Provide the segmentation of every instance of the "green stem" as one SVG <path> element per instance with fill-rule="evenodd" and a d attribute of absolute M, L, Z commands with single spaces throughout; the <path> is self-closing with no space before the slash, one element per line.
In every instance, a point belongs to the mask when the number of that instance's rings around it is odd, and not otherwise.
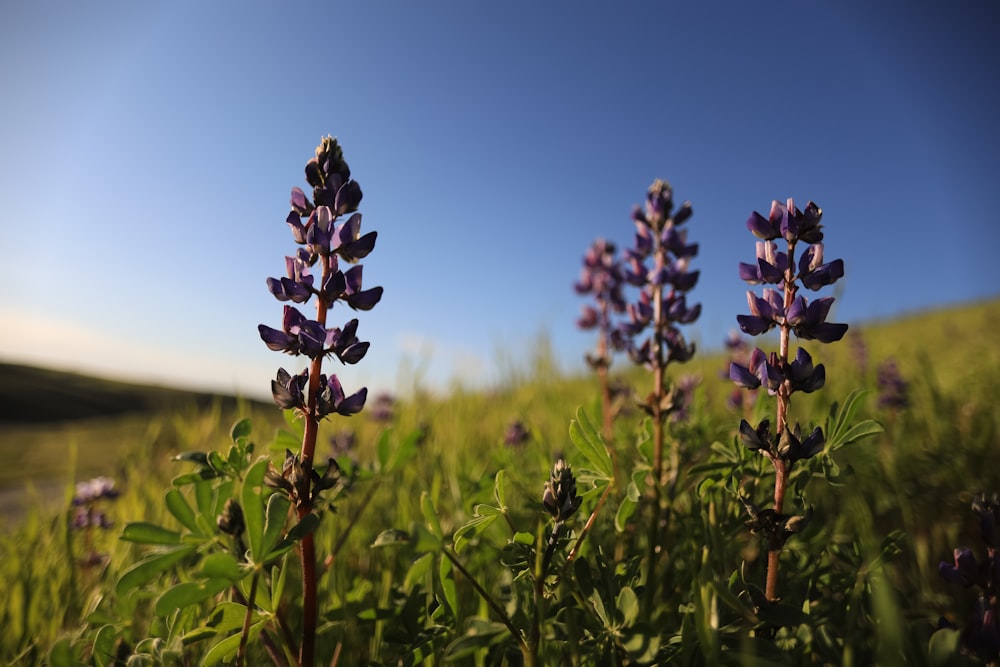
<path fill-rule="evenodd" d="M 248 640 L 253 612 L 253 608 L 259 576 L 259 571 L 255 571 L 251 580 L 251 586 L 246 607 L 246 612 L 242 629 L 240 642 L 236 657 L 236 666 L 241 667 L 245 658 L 247 642 Z"/>
<path fill-rule="evenodd" d="M 517 641 L 523 653 L 527 650 L 527 646 L 521 633 L 516 628 L 506 613 L 499 605 L 462 564 L 455 555 L 450 552 L 448 548 L 443 547 L 442 551 L 446 557 L 450 560 L 454 567 L 466 578 L 477 592 L 508 629 L 511 634 Z"/>

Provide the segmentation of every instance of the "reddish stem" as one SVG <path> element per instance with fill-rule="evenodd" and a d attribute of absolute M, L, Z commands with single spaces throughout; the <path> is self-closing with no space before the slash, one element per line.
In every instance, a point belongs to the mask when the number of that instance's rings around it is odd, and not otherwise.
<path fill-rule="evenodd" d="M 303 618 L 302 641 L 300 648 L 299 662 L 302 667 L 314 665 L 315 638 L 318 616 L 317 587 L 317 570 L 315 546 L 313 534 L 309 533 L 303 539 L 300 545 L 300 556 L 302 572 L 302 596 Z M 304 479 L 302 493 L 298 500 L 297 513 L 300 521 L 312 511 L 311 493 L 310 484 L 318 432 L 317 403 L 321 389 L 320 380 L 323 359 L 322 355 L 311 360 L 309 371 L 309 390 L 300 462 Z M 323 298 L 318 297 L 316 321 L 325 327 L 328 307 Z M 322 284 L 325 284 L 330 268 L 329 261 L 323 258 Z"/>

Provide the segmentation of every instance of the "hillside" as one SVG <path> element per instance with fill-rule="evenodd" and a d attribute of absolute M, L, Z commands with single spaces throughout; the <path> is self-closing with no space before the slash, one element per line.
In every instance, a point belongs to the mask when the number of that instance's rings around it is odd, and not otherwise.
<path fill-rule="evenodd" d="M 51 369 L 0 362 L 0 423 L 50 423 L 92 418 L 113 417 L 131 413 L 157 412 L 195 405 L 204 408 L 219 400 L 232 407 L 236 402 L 235 397 L 221 396 L 206 392 L 199 392 L 111 380 Z"/>

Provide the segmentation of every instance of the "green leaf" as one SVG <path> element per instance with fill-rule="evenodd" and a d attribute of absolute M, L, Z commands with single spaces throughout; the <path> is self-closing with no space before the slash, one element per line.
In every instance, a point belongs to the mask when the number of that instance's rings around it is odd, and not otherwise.
<path fill-rule="evenodd" d="M 381 532 L 375 539 L 371 546 L 373 548 L 407 545 L 411 542 L 411 538 L 408 533 L 395 529 L 388 529 Z"/>
<path fill-rule="evenodd" d="M 115 643 L 119 634 L 114 625 L 108 624 L 100 628 L 95 637 L 92 650 L 92 657 L 98 667 L 107 667 L 115 663 Z"/>
<path fill-rule="evenodd" d="M 76 667 L 83 664 L 78 662 L 73 654 L 72 646 L 68 638 L 62 638 L 54 644 L 49 654 L 49 664 L 53 667 Z"/>
<path fill-rule="evenodd" d="M 287 555 L 282 558 L 280 565 L 275 565 L 271 570 L 271 597 L 275 605 L 280 605 L 281 598 L 285 587 L 287 571 L 288 571 L 287 562 Z"/>
<path fill-rule="evenodd" d="M 428 493 L 425 490 L 421 495 L 420 500 L 421 510 L 425 521 L 428 528 L 437 539 L 443 540 L 443 533 L 441 525 L 432 501 Z"/>
<path fill-rule="evenodd" d="M 231 581 L 236 581 L 242 578 L 251 572 L 250 568 L 246 566 L 242 566 L 232 554 L 223 552 L 219 552 L 210 554 L 203 559 L 201 565 L 201 574 L 207 578 L 222 578 Z"/>
<path fill-rule="evenodd" d="M 311 512 L 301 519 L 285 536 L 278 544 L 265 555 L 265 562 L 271 561 L 285 554 L 307 535 L 315 531 L 319 524 L 320 520 L 319 516 Z"/>
<path fill-rule="evenodd" d="M 838 436 L 837 440 L 830 442 L 829 447 L 831 451 L 853 443 L 861 439 L 884 432 L 884 427 L 878 422 L 874 420 L 866 420 L 851 427 L 845 432 Z"/>
<path fill-rule="evenodd" d="M 381 433 L 376 446 L 376 457 L 381 471 L 386 472 L 389 464 L 391 453 L 391 446 L 390 437 L 391 431 L 388 429 Z"/>
<path fill-rule="evenodd" d="M 167 508 L 174 517 L 186 528 L 193 533 L 197 534 L 201 532 L 198 527 L 194 511 L 188 503 L 182 492 L 175 488 L 166 492 L 165 501 Z"/>
<path fill-rule="evenodd" d="M 231 439 L 234 443 L 243 444 L 241 441 L 248 439 L 252 431 L 252 424 L 250 418 L 246 418 L 236 422 L 232 427 L 230 434 Z"/>
<path fill-rule="evenodd" d="M 631 587 L 625 587 L 620 590 L 616 600 L 616 608 L 621 616 L 623 625 L 628 626 L 632 625 L 638 617 L 639 611 L 639 606 L 638 599 L 634 591 Z"/>
<path fill-rule="evenodd" d="M 124 528 L 120 539 L 127 541 L 147 544 L 168 545 L 175 545 L 180 544 L 180 534 L 176 532 L 155 524 L 144 522 L 134 522 L 126 524 Z"/>
<path fill-rule="evenodd" d="M 260 553 L 252 553 L 254 560 L 260 562 L 268 561 L 268 555 L 281 538 L 284 527 L 287 521 L 291 502 L 285 495 L 275 493 L 271 495 L 267 503 L 266 515 L 264 529 L 260 546 Z"/>
<path fill-rule="evenodd" d="M 221 662 L 229 660 L 234 657 L 239 648 L 242 636 L 242 632 L 237 632 L 220 641 L 210 648 L 203 657 L 201 665 L 204 667 L 213 667 Z M 249 635 L 248 643 L 256 639 L 264 625 L 264 620 L 251 624 Z"/>
<path fill-rule="evenodd" d="M 569 435 L 571 440 L 581 454 L 589 463 L 593 470 L 609 480 L 613 478 L 613 466 L 610 456 L 601 436 L 592 425 L 582 406 L 576 413 L 577 419 L 570 422 Z"/>
<path fill-rule="evenodd" d="M 475 517 L 455 531 L 453 538 L 454 546 L 456 553 L 461 553 L 470 540 L 483 532 L 491 525 L 495 522 L 499 515 L 497 512 L 491 515 Z"/>
<path fill-rule="evenodd" d="M 123 573 L 116 585 L 116 594 L 122 595 L 134 588 L 142 585 L 169 569 L 176 563 L 195 552 L 197 547 L 193 545 L 184 545 L 169 550 L 158 552 L 137 563 Z"/>
<path fill-rule="evenodd" d="M 205 479 L 202 479 L 195 482 L 195 493 L 196 505 L 200 514 L 209 519 L 211 524 L 215 524 L 215 518 L 212 514 L 212 507 L 213 491 L 211 482 Z"/>
<path fill-rule="evenodd" d="M 210 579 L 198 582 L 185 582 L 178 584 L 164 592 L 156 601 L 155 610 L 158 616 L 164 617 L 176 610 L 199 603 L 212 597 L 230 586 L 231 582 L 225 579 Z"/>
<path fill-rule="evenodd" d="M 496 473 L 494 487 L 494 497 L 497 503 L 497 507 L 502 511 L 506 509 L 505 494 L 505 470 L 500 470 Z"/>
<path fill-rule="evenodd" d="M 933 667 L 947 667 L 956 663 L 959 652 L 961 633 L 957 629 L 944 628 L 933 633 L 929 641 L 928 650 L 929 665 Z"/>
<path fill-rule="evenodd" d="M 263 499 L 264 487 L 263 482 L 269 463 L 268 459 L 262 457 L 247 471 L 242 488 L 241 499 L 249 546 L 251 554 L 257 559 L 262 552 L 262 544 L 264 528 L 264 504 Z"/>
<path fill-rule="evenodd" d="M 413 562 L 408 571 L 405 577 L 404 586 L 409 589 L 424 580 L 431 571 L 435 555 L 432 553 L 426 553 Z"/>
<path fill-rule="evenodd" d="M 450 663 L 472 655 L 483 649 L 506 640 L 509 635 L 509 630 L 502 623 L 491 623 L 489 627 L 474 627 L 466 634 L 452 641 L 444 650 L 444 661 Z"/>
<path fill-rule="evenodd" d="M 458 613 L 457 592 L 455 580 L 452 575 L 453 565 L 449 558 L 444 557 L 440 559 L 439 569 L 440 585 L 445 601 L 450 609 L 452 614 L 457 617 Z"/>
<path fill-rule="evenodd" d="M 634 513 L 637 507 L 637 502 L 626 496 L 621 502 L 615 516 L 615 525 L 616 531 L 620 533 L 625 531 L 627 526 L 628 520 Z"/>

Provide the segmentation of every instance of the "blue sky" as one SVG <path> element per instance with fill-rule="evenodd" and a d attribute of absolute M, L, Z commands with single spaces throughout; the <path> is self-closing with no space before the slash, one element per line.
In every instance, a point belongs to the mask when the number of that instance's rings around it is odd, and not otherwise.
<path fill-rule="evenodd" d="M 824 210 L 827 257 L 846 260 L 835 318 L 858 326 L 909 311 L 1000 295 L 1000 240 L 993 201 L 1000 170 L 999 11 L 995 2 L 671 2 L 586 2 L 513 0 L 509 2 L 49 2 L 5 2 L 0 12 L 0 359 L 35 362 L 123 377 L 265 395 L 276 368 L 296 361 L 268 351 L 257 337 L 257 323 L 280 326 L 281 307 L 266 290 L 265 278 L 283 274 L 283 257 L 295 249 L 284 221 L 290 187 L 303 185 L 302 168 L 323 135 L 336 135 L 365 194 L 363 228 L 380 232 L 376 250 L 365 262 L 365 286 L 384 285 L 385 297 L 375 310 L 361 314 L 360 338 L 373 342 L 367 359 L 340 372 L 344 385 L 403 390 L 413 382 L 487 384 L 502 376 L 506 365 L 526 362 L 540 333 L 549 335 L 564 370 L 577 370 L 593 339 L 573 327 L 583 301 L 571 291 L 585 249 L 597 235 L 630 244 L 630 212 L 655 177 L 671 181 L 677 199 L 694 203 L 689 238 L 700 243 L 701 282 L 691 296 L 703 304 L 703 316 L 689 331 L 703 348 L 716 348 L 747 306 L 736 263 L 753 258 L 754 241 L 743 224 L 752 210 L 767 211 L 772 199 L 815 200 Z"/>

